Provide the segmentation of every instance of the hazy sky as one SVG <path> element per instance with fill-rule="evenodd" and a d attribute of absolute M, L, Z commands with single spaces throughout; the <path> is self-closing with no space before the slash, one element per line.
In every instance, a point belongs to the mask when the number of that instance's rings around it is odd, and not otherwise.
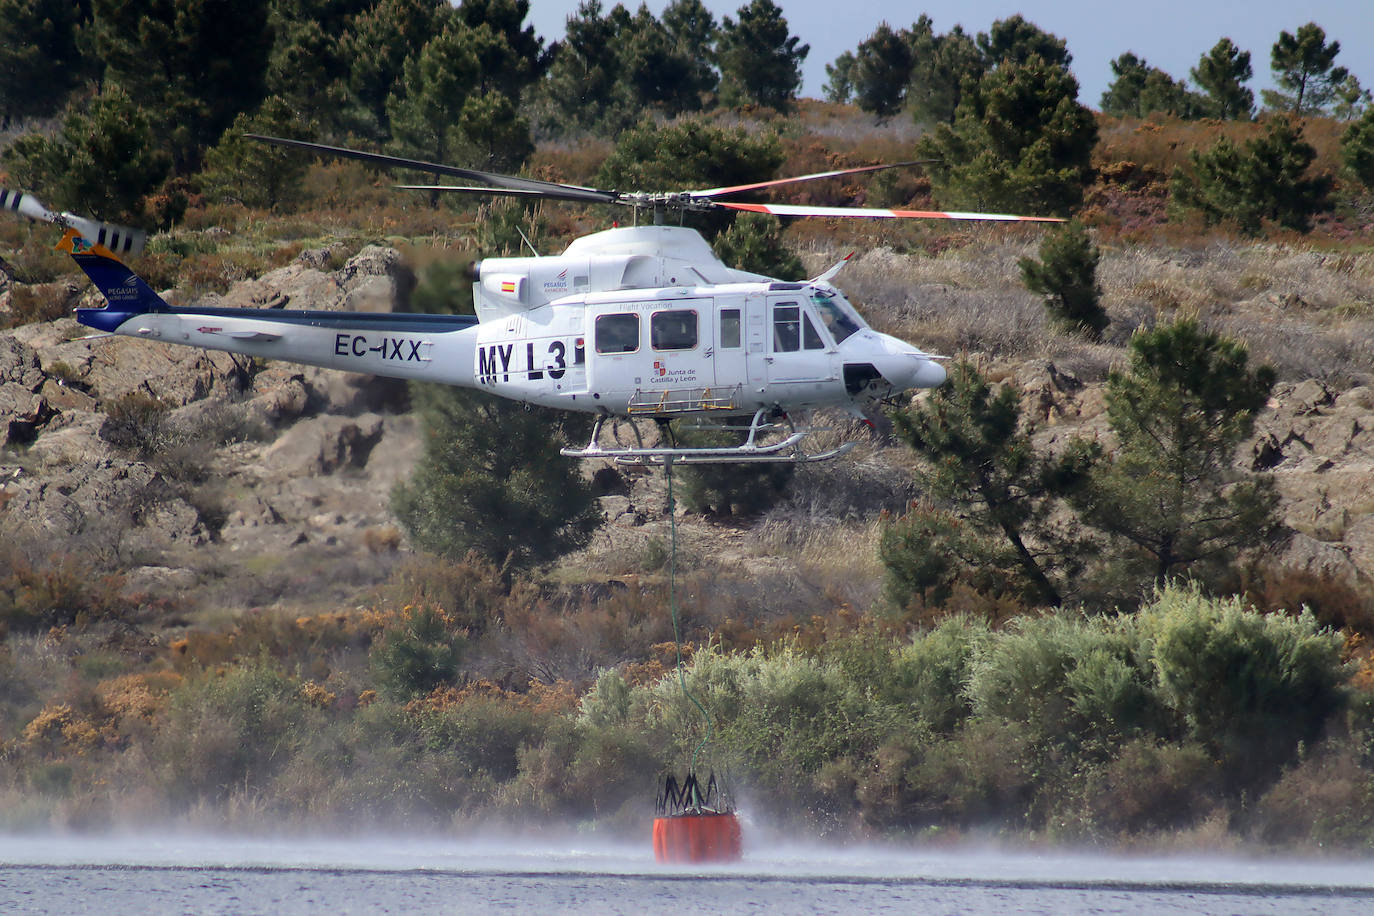
<path fill-rule="evenodd" d="M 812 47 L 804 65 L 803 96 L 820 97 L 826 80 L 824 67 L 845 51 L 854 49 L 884 20 L 895 28 L 909 26 L 923 11 L 931 17 L 939 34 L 960 23 L 968 33 L 986 32 L 993 22 L 1019 13 L 1042 28 L 1066 39 L 1080 87 L 1080 102 L 1095 108 L 1112 77 L 1109 63 L 1127 49 L 1180 80 L 1221 37 L 1230 37 L 1239 48 L 1250 51 L 1255 77 L 1248 85 L 1256 91 L 1271 86 L 1270 49 L 1282 30 L 1292 31 L 1313 20 L 1343 47 L 1335 62 L 1350 69 L 1368 89 L 1374 82 L 1374 5 L 1370 0 L 1310 0 L 1296 5 L 1278 0 L 1155 0 L 1123 4 L 1100 0 L 1027 0 L 1018 3 L 995 0 L 928 0 L 912 4 L 888 0 L 778 0 L 793 34 Z M 577 9 L 579 0 L 531 0 L 530 21 L 547 41 L 563 37 L 566 17 Z M 704 0 L 717 18 L 734 14 L 747 0 Z M 659 15 L 669 0 L 647 0 L 650 10 Z M 639 0 L 631 0 L 624 5 L 637 10 Z M 601 0 L 604 8 L 614 7 L 612 0 Z"/>

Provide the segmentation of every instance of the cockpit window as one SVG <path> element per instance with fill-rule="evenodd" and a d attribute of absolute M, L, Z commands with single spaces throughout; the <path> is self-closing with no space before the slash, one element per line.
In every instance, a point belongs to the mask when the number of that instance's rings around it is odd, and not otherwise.
<path fill-rule="evenodd" d="M 832 290 L 813 289 L 811 299 L 813 305 L 836 343 L 840 343 L 861 329 L 861 325 L 850 312 L 846 309 L 843 298 Z"/>

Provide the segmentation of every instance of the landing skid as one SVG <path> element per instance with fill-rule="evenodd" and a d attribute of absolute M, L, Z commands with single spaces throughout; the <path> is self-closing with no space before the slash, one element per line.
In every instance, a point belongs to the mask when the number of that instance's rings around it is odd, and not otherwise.
<path fill-rule="evenodd" d="M 803 441 L 815 431 L 809 428 L 798 429 L 788 418 L 784 417 L 787 434 L 778 441 L 759 444 L 760 436 L 783 428 L 782 424 L 767 422 L 767 409 L 756 410 L 748 427 L 734 427 L 747 430 L 746 441 L 737 446 L 707 447 L 676 446 L 644 447 L 636 429 L 637 445 L 604 447 L 599 443 L 605 417 L 597 417 L 588 445 L 583 449 L 563 448 L 561 454 L 574 458 L 612 460 L 621 465 L 638 466 L 662 466 L 668 464 L 743 463 L 808 463 L 832 459 L 849 451 L 856 443 L 848 442 L 823 452 L 807 453 L 802 446 Z"/>

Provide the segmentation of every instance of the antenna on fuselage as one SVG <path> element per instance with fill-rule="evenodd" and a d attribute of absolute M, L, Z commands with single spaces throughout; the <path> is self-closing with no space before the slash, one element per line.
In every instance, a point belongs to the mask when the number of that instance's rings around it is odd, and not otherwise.
<path fill-rule="evenodd" d="M 542 257 L 521 228 L 517 224 L 516 229 L 525 245 L 530 249 L 534 257 Z"/>

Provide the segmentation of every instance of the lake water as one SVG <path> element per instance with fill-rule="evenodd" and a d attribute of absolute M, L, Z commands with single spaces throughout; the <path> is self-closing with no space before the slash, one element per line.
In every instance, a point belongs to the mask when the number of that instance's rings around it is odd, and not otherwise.
<path fill-rule="evenodd" d="M 648 844 L 612 844 L 591 840 L 401 838 L 265 840 L 142 834 L 98 837 L 0 836 L 0 914 L 157 914 L 586 913 L 637 916 L 668 914 L 912 914 L 1374 914 L 1374 861 L 1303 861 L 1200 856 L 1128 857 L 1045 851 L 799 846 L 756 841 L 739 864 L 710 867 L 669 867 L 656 864 Z"/>

